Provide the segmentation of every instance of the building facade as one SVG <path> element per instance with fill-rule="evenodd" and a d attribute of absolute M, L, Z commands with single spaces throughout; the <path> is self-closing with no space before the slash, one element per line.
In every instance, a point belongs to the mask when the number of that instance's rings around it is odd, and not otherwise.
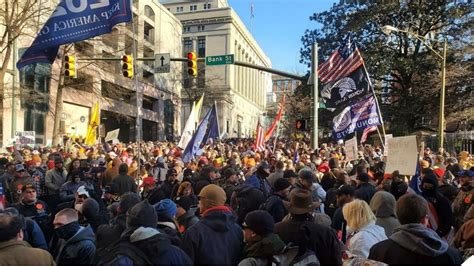
<path fill-rule="evenodd" d="M 92 106 L 99 101 L 101 112 L 101 123 L 100 132 L 103 137 L 105 132 L 120 128 L 119 140 L 127 142 L 135 139 L 135 127 L 137 112 L 141 112 L 143 140 L 161 140 L 179 135 L 181 126 L 181 84 L 175 81 L 182 79 L 183 62 L 170 62 L 171 73 L 154 74 L 154 61 L 135 61 L 135 75 L 138 79 L 138 87 L 133 80 L 122 77 L 121 60 L 109 61 L 94 60 L 81 62 L 81 58 L 120 58 L 126 54 L 133 54 L 134 44 L 137 50 L 136 58 L 154 58 L 156 53 L 170 53 L 170 57 L 182 57 L 182 26 L 179 20 L 157 1 L 149 0 L 133 1 L 134 23 L 126 23 L 118 24 L 111 33 L 88 40 L 65 46 L 69 55 L 75 55 L 78 60 L 77 79 L 66 78 L 63 93 L 63 110 L 61 114 L 61 135 L 85 136 Z M 49 144 L 53 138 L 53 130 L 58 80 L 60 74 L 61 59 L 57 59 L 53 64 L 39 64 L 27 66 L 18 71 L 15 64 L 20 55 L 32 43 L 33 37 L 21 36 L 15 45 L 15 53 L 10 59 L 9 70 L 14 75 L 6 75 L 4 82 L 8 88 L 4 92 L 2 114 L 2 144 L 6 144 L 12 140 L 15 131 L 36 131 L 36 144 Z M 141 100 L 139 111 L 137 106 L 136 86 Z M 52 0 L 42 4 L 54 9 L 55 5 Z M 52 12 L 42 15 L 46 20 Z M 64 54 L 61 49 L 58 57 L 63 58 Z"/>
<path fill-rule="evenodd" d="M 189 81 L 185 76 L 183 84 L 182 101 L 182 126 L 189 114 L 193 101 L 205 92 L 204 106 L 208 108 L 215 102 L 217 106 L 220 132 L 224 137 L 251 137 L 256 127 L 258 119 L 264 114 L 266 103 L 266 92 L 271 89 L 271 74 L 249 68 L 234 65 L 206 66 L 203 62 L 198 64 L 199 71 L 196 81 Z M 190 51 L 196 51 L 199 58 L 203 58 L 207 56 L 233 54 L 236 61 L 241 61 L 271 68 L 271 62 L 260 47 L 239 17 L 228 4 L 226 0 L 213 0 L 209 1 L 199 0 L 162 0 L 161 3 L 180 20 L 183 26 L 183 56 Z"/>

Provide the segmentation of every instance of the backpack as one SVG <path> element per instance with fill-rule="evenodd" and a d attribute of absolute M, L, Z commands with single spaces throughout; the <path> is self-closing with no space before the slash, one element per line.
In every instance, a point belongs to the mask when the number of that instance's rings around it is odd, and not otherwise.
<path fill-rule="evenodd" d="M 250 185 L 245 184 L 240 186 L 235 189 L 232 197 L 231 206 L 235 211 L 240 221 L 244 219 L 246 214 L 252 211 L 259 209 L 262 204 L 264 204 L 265 200 L 263 193 L 259 190 Z"/>
<path fill-rule="evenodd" d="M 337 188 L 332 187 L 334 188 L 329 189 L 326 194 L 326 199 L 324 203 L 325 208 L 324 209 L 324 213 L 328 215 L 332 218 L 337 208 Z"/>
<path fill-rule="evenodd" d="M 94 265 L 115 265 L 119 264 L 121 265 L 124 263 L 120 263 L 120 256 L 125 256 L 129 258 L 133 263 L 133 265 L 154 265 L 148 258 L 146 254 L 131 243 L 127 241 L 119 240 L 118 241 L 103 249 L 97 251 L 96 258 Z"/>
<path fill-rule="evenodd" d="M 319 266 L 320 263 L 314 251 L 307 249 L 303 249 L 290 243 L 290 244 L 286 246 L 282 254 L 274 255 L 272 259 L 272 264 L 279 265 L 302 266 L 310 265 L 311 266 Z"/>

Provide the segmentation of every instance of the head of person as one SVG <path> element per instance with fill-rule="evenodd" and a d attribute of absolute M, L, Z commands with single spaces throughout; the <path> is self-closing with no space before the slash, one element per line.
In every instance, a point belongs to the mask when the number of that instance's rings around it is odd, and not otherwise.
<path fill-rule="evenodd" d="M 299 183 L 306 189 L 311 189 L 316 177 L 315 176 L 311 170 L 303 169 L 301 170 L 300 170 L 298 174 L 299 178 Z"/>
<path fill-rule="evenodd" d="M 67 208 L 58 212 L 55 216 L 53 223 L 55 231 L 59 238 L 66 240 L 70 239 L 72 237 L 80 230 L 80 226 L 78 222 L 78 213 L 73 209 Z"/>
<path fill-rule="evenodd" d="M 17 164 L 15 167 L 16 176 L 22 177 L 23 176 L 26 174 L 26 170 L 23 164 Z"/>
<path fill-rule="evenodd" d="M 285 166 L 283 162 L 284 161 L 277 161 L 275 166 L 277 170 L 282 171 L 283 171 L 283 170 Z"/>
<path fill-rule="evenodd" d="M 177 197 L 174 202 L 175 202 L 177 208 L 176 213 L 176 217 L 178 218 L 186 214 L 192 206 L 193 202 L 192 198 L 188 196 L 180 196 L 182 197 Z"/>
<path fill-rule="evenodd" d="M 329 161 L 329 165 L 330 169 L 339 168 L 339 160 L 336 158 L 331 158 Z"/>
<path fill-rule="evenodd" d="M 71 169 L 69 170 L 79 169 L 81 165 L 81 161 L 78 159 L 74 159 L 71 163 Z"/>
<path fill-rule="evenodd" d="M 348 174 L 344 171 L 337 171 L 335 175 L 336 177 L 336 182 L 340 184 L 350 184 L 351 179 L 350 178 Z"/>
<path fill-rule="evenodd" d="M 80 186 L 77 190 L 75 194 L 75 205 L 79 205 L 83 203 L 86 199 L 90 197 L 90 195 L 85 186 Z"/>
<path fill-rule="evenodd" d="M 205 165 L 201 170 L 201 175 L 207 177 L 208 177 L 212 180 L 214 180 L 218 179 L 218 170 L 214 167 L 209 165 Z"/>
<path fill-rule="evenodd" d="M 194 194 L 194 193 L 191 182 L 185 181 L 183 182 L 182 182 L 178 188 L 177 195 L 180 196 L 190 196 Z"/>
<path fill-rule="evenodd" d="M 245 217 L 243 225 L 242 224 L 243 230 L 244 242 L 248 243 L 255 241 L 264 237 L 274 232 L 274 222 L 273 218 L 267 211 L 261 210 L 256 210 L 248 213 Z"/>
<path fill-rule="evenodd" d="M 426 174 L 422 177 L 421 184 L 421 188 L 423 196 L 428 197 L 436 198 L 437 197 L 438 189 L 438 181 L 435 174 L 431 172 L 432 173 Z"/>
<path fill-rule="evenodd" d="M 22 192 L 21 197 L 22 195 L 22 201 L 25 203 L 32 203 L 36 202 L 37 198 L 37 195 L 36 188 L 34 185 L 30 184 L 27 184 L 23 186 L 21 190 Z"/>
<path fill-rule="evenodd" d="M 177 207 L 175 203 L 170 199 L 164 199 L 159 202 L 154 205 L 154 206 L 157 216 L 158 221 L 164 222 L 171 221 L 176 217 L 177 213 Z"/>
<path fill-rule="evenodd" d="M 106 185 L 104 189 L 104 197 L 106 200 L 110 200 L 111 199 L 115 196 L 117 196 L 119 189 L 117 184 L 112 182 Z"/>
<path fill-rule="evenodd" d="M 305 189 L 295 189 L 290 192 L 290 202 L 288 210 L 289 212 L 292 216 L 305 215 L 313 215 L 315 208 L 319 206 L 318 202 L 313 201 L 312 195 L 310 191 Z"/>
<path fill-rule="evenodd" d="M 472 186 L 474 178 L 474 171 L 470 170 L 463 170 L 465 171 L 460 171 L 458 174 L 460 185 L 463 187 L 468 187 Z"/>
<path fill-rule="evenodd" d="M 63 168 L 63 159 L 61 158 L 56 158 L 54 161 L 54 167 L 58 170 L 62 170 Z"/>
<path fill-rule="evenodd" d="M 11 215 L 3 213 L 1 213 L 0 216 L 0 243 L 12 240 L 23 240 L 23 236 L 24 238 L 22 227 L 23 229 L 23 223 L 22 218 L 16 215 Z"/>
<path fill-rule="evenodd" d="M 338 188 L 336 192 L 336 198 L 337 206 L 340 207 L 341 207 L 350 202 L 354 199 L 355 192 L 355 188 L 353 186 L 349 185 L 346 184 Z"/>
<path fill-rule="evenodd" d="M 128 165 L 126 163 L 122 163 L 121 165 L 120 163 L 119 170 L 119 174 L 124 175 L 126 175 L 128 172 Z"/>
<path fill-rule="evenodd" d="M 427 213 L 428 215 L 428 208 L 427 201 L 422 197 L 416 194 L 409 193 L 402 196 L 397 200 L 396 207 L 396 214 L 399 221 L 401 225 L 410 224 L 418 224 L 418 223 L 426 225 L 428 224 Z"/>
<path fill-rule="evenodd" d="M 375 222 L 376 218 L 374 214 L 367 203 L 363 200 L 356 199 L 351 202 L 346 204 L 342 209 L 344 218 L 347 222 L 347 224 L 351 231 L 355 232 L 366 226 L 371 222 Z"/>
<path fill-rule="evenodd" d="M 256 173 L 259 178 L 267 178 L 270 174 L 271 165 L 264 161 L 258 165 Z"/>
<path fill-rule="evenodd" d="M 71 171 L 71 180 L 73 183 L 77 183 L 80 182 L 83 176 L 82 170 L 81 172 L 79 169 L 75 169 Z"/>
<path fill-rule="evenodd" d="M 178 173 L 176 169 L 174 168 L 170 168 L 169 170 L 168 168 L 167 175 L 167 179 L 172 182 L 174 182 L 178 181 Z"/>
<path fill-rule="evenodd" d="M 143 178 L 142 183 L 140 186 L 141 189 L 142 187 L 144 192 L 148 192 L 154 189 L 155 187 L 155 182 L 154 178 L 150 176 L 151 177 L 147 177 Z"/>
<path fill-rule="evenodd" d="M 356 183 L 359 185 L 361 184 L 368 183 L 370 179 L 369 175 L 367 173 L 364 173 L 357 175 L 356 179 Z"/>
<path fill-rule="evenodd" d="M 369 165 L 365 161 L 361 161 L 356 167 L 355 170 L 356 168 L 356 174 L 357 176 L 364 173 L 367 173 L 368 167 L 369 169 Z"/>
<path fill-rule="evenodd" d="M 386 191 L 379 191 L 375 193 L 370 202 L 370 207 L 376 217 L 384 218 L 387 217 L 395 217 L 395 210 L 396 200 L 394 196 L 390 193 Z"/>
<path fill-rule="evenodd" d="M 138 203 L 128 210 L 126 222 L 127 226 L 132 228 L 145 227 L 156 228 L 157 223 L 158 219 L 154 206 L 150 205 L 147 199 Z"/>
<path fill-rule="evenodd" d="M 120 198 L 118 209 L 117 208 L 118 213 L 122 214 L 126 214 L 130 209 L 141 201 L 141 200 L 137 193 L 129 192 L 125 192 Z"/>
<path fill-rule="evenodd" d="M 283 197 L 283 198 L 287 198 L 289 194 L 291 186 L 291 185 L 287 179 L 283 178 L 280 178 L 276 180 L 274 184 L 274 192 L 279 195 Z"/>
<path fill-rule="evenodd" d="M 223 172 L 224 177 L 228 183 L 235 184 L 238 182 L 238 177 L 236 171 L 232 168 L 226 168 L 228 169 L 224 170 L 224 174 Z"/>
<path fill-rule="evenodd" d="M 292 170 L 285 170 L 283 175 L 285 179 L 287 179 L 292 186 L 296 184 L 298 177 L 298 175 Z"/>
<path fill-rule="evenodd" d="M 435 160 L 435 164 L 442 164 L 444 163 L 444 159 L 443 155 L 436 155 Z"/>
<path fill-rule="evenodd" d="M 204 187 L 199 194 L 198 198 L 199 200 L 199 206 L 198 204 L 201 214 L 202 214 L 209 209 L 220 206 L 224 205 L 226 201 L 226 194 L 224 190 L 220 187 L 216 185 L 212 184 L 211 184 Z"/>

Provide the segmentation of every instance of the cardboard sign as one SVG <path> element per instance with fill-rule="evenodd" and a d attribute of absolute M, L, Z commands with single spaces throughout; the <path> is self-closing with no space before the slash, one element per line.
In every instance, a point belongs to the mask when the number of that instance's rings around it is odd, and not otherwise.
<path fill-rule="evenodd" d="M 416 136 L 407 136 L 405 137 L 400 137 L 392 138 L 387 140 L 388 153 L 387 160 L 387 165 L 385 171 L 387 173 L 391 173 L 394 171 L 398 170 L 401 175 L 414 175 L 416 171 L 416 165 L 418 161 L 418 149 Z"/>
<path fill-rule="evenodd" d="M 118 140 L 119 133 L 120 129 L 117 129 L 107 132 L 105 139 L 106 143 L 108 141 Z"/>
<path fill-rule="evenodd" d="M 357 141 L 356 137 L 353 137 L 353 138 L 346 141 L 344 146 L 345 150 L 346 157 L 346 161 L 351 161 L 357 159 L 358 151 Z"/>
<path fill-rule="evenodd" d="M 387 156 L 388 154 L 388 140 L 393 138 L 393 135 L 392 134 L 388 134 L 386 135 L 385 136 L 384 152 L 384 154 L 382 155 Z"/>
<path fill-rule="evenodd" d="M 16 131 L 15 134 L 15 140 L 16 144 L 22 144 L 20 145 L 29 144 L 35 144 L 35 131 Z"/>

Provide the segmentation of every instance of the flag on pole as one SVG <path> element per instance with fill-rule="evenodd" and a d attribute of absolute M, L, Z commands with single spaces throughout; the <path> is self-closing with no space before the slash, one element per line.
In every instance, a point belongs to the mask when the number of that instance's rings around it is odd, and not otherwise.
<path fill-rule="evenodd" d="M 360 143 L 365 143 L 369 134 L 372 132 L 376 131 L 377 129 L 377 127 L 375 126 L 372 126 L 365 128 L 362 135 Z"/>
<path fill-rule="evenodd" d="M 98 102 L 92 107 L 92 111 L 89 123 L 86 137 L 85 142 L 86 145 L 91 146 L 95 144 L 96 143 L 97 135 L 96 137 L 97 128 L 100 124 L 99 104 Z"/>
<path fill-rule="evenodd" d="M 350 74 L 358 68 L 363 65 L 363 60 L 357 47 L 355 43 L 351 41 L 351 37 L 352 36 L 348 35 L 340 47 L 330 56 L 328 60 L 321 64 L 318 68 L 319 77 L 322 83 L 326 84 L 327 83 L 338 80 Z"/>
<path fill-rule="evenodd" d="M 1 181 L 0 183 L 0 210 L 3 210 L 6 206 L 6 199 L 4 193 L 3 183 Z"/>
<path fill-rule="evenodd" d="M 279 104 L 279 109 L 277 115 L 272 123 L 272 124 L 265 134 L 265 141 L 268 141 L 271 137 L 274 131 L 281 119 L 283 114 L 283 111 L 285 103 L 285 95 L 282 96 L 281 101 Z"/>
<path fill-rule="evenodd" d="M 178 144 L 178 147 L 185 149 L 192 137 L 196 129 L 196 124 L 197 124 L 199 120 L 200 110 L 202 106 L 203 98 L 204 94 L 203 94 L 197 103 L 193 103 L 193 106 L 185 125 L 180 140 Z"/>
<path fill-rule="evenodd" d="M 265 139 L 264 130 L 260 123 L 260 119 L 259 118 L 257 125 L 256 132 L 255 147 L 256 151 L 264 151 L 265 149 Z"/>
<path fill-rule="evenodd" d="M 254 18 L 254 6 L 253 1 L 251 1 L 250 10 L 251 14 L 251 18 Z"/>
<path fill-rule="evenodd" d="M 199 125 L 196 131 L 187 145 L 183 154 L 183 162 L 187 163 L 191 161 L 196 155 L 200 155 L 202 153 L 202 149 L 210 139 L 214 139 L 220 137 L 218 126 L 216 105 L 212 105 L 214 106 L 209 110 L 204 118 Z"/>

